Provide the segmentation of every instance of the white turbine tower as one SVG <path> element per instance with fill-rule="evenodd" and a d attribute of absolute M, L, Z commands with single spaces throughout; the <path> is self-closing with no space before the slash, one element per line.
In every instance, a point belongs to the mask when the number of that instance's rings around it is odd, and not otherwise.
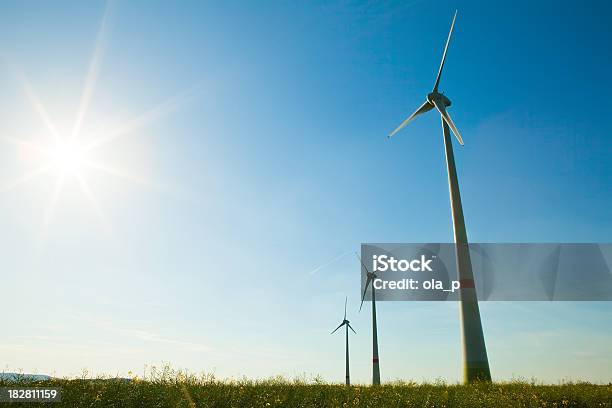
<path fill-rule="evenodd" d="M 448 49 L 457 13 L 455 13 L 444 50 L 443 56 L 433 90 L 427 96 L 425 102 L 396 129 L 388 137 L 393 136 L 417 116 L 436 108 L 441 116 L 449 184 L 452 214 L 456 247 L 457 272 L 461 287 L 460 294 L 460 310 L 463 352 L 463 374 L 465 383 L 480 380 L 490 381 L 491 377 L 474 282 L 464 218 L 450 134 L 449 127 L 462 146 L 463 141 L 457 128 L 446 110 L 451 105 L 451 101 L 444 95 L 438 92 L 438 88 Z"/>
<path fill-rule="evenodd" d="M 349 358 L 349 335 L 348 330 L 349 328 L 356 334 L 355 330 L 352 327 L 346 317 L 347 299 L 346 297 L 345 300 L 344 317 L 341 324 L 333 331 L 330 333 L 332 334 L 334 333 L 343 326 L 345 326 L 345 330 L 346 358 L 345 375 L 346 385 L 350 385 L 350 381 Z"/>
<path fill-rule="evenodd" d="M 372 284 L 372 316 L 373 338 L 373 355 L 372 359 L 373 367 L 372 381 L 373 385 L 380 385 L 380 374 L 379 359 L 378 346 L 377 325 L 376 312 L 375 289 L 373 283 L 377 276 L 374 272 L 370 272 L 367 267 L 363 262 L 361 258 L 357 255 L 360 262 L 366 272 L 367 276 L 361 301 L 360 310 L 361 311 L 367 290 L 369 285 Z"/>

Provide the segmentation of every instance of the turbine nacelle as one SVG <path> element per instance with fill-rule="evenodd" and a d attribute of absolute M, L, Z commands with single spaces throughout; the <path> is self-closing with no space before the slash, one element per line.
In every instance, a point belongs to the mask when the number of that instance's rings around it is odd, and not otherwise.
<path fill-rule="evenodd" d="M 427 100 L 433 109 L 435 106 L 434 100 L 437 100 L 441 102 L 443 106 L 448 107 L 452 104 L 449 98 L 447 97 L 442 93 L 436 92 L 438 91 L 433 91 L 427 95 Z"/>

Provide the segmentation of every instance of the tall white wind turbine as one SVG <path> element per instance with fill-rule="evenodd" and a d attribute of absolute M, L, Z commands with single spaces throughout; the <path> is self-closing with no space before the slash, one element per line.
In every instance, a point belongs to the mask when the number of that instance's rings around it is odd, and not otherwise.
<path fill-rule="evenodd" d="M 455 12 L 437 76 L 433 90 L 428 94 L 424 103 L 388 136 L 392 137 L 416 117 L 436 107 L 441 116 L 449 184 L 451 206 L 456 247 L 457 272 L 461 287 L 460 294 L 460 311 L 463 353 L 463 374 L 465 383 L 480 380 L 490 381 L 491 377 L 474 282 L 464 218 L 450 134 L 451 130 L 462 146 L 464 144 L 460 133 L 446 110 L 451 105 L 451 101 L 444 95 L 438 92 L 439 85 L 457 13 Z"/>
<path fill-rule="evenodd" d="M 348 330 L 349 328 L 356 334 L 355 330 L 352 327 L 346 317 L 347 302 L 347 298 L 345 298 L 344 318 L 340 325 L 333 331 L 330 333 L 333 334 L 334 333 L 343 326 L 345 326 L 345 342 L 346 346 L 345 351 L 346 349 L 345 355 L 346 359 L 345 372 L 345 376 L 346 386 L 350 385 L 350 381 L 349 358 L 349 334 Z"/>
<path fill-rule="evenodd" d="M 372 381 L 373 385 L 380 385 L 380 373 L 379 360 L 378 345 L 377 326 L 376 311 L 375 288 L 373 283 L 377 276 L 374 272 L 370 272 L 360 257 L 357 255 L 358 258 L 363 268 L 365 269 L 367 276 L 361 301 L 360 310 L 361 311 L 368 287 L 371 283 L 372 289 L 371 288 L 372 312 L 373 343 L 373 349 L 372 360 L 373 368 Z"/>

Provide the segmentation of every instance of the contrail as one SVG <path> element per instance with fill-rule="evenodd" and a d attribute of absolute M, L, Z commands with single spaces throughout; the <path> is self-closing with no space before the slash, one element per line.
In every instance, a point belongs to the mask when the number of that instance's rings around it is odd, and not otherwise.
<path fill-rule="evenodd" d="M 342 253 L 336 257 L 329 261 L 315 268 L 309 272 L 310 277 L 326 267 L 336 262 L 342 258 L 352 252 L 349 250 L 347 251 Z"/>

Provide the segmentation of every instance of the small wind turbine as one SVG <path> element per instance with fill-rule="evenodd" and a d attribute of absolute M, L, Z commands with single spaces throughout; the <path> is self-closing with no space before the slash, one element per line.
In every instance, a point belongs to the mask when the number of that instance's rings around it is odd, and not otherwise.
<path fill-rule="evenodd" d="M 345 300 L 344 317 L 341 324 L 333 331 L 330 333 L 332 334 L 334 333 L 343 326 L 345 326 L 346 350 L 346 372 L 345 377 L 346 381 L 346 385 L 350 385 L 349 357 L 349 335 L 348 330 L 349 328 L 356 334 L 355 330 L 352 327 L 346 317 L 347 299 L 346 297 Z"/>
<path fill-rule="evenodd" d="M 446 110 L 452 103 L 444 94 L 437 92 L 448 49 L 457 13 L 455 12 L 434 87 L 432 92 L 428 94 L 424 103 L 387 137 L 391 137 L 403 128 L 417 116 L 436 108 L 441 116 L 448 174 L 449 185 L 456 251 L 457 271 L 461 289 L 459 293 L 461 305 L 460 313 L 462 332 L 463 356 L 464 362 L 463 367 L 464 381 L 469 382 L 477 380 L 491 380 L 490 371 L 474 282 L 459 188 L 449 127 L 462 146 L 464 144 L 461 135 Z"/>
<path fill-rule="evenodd" d="M 360 308 L 359 310 L 361 311 L 367 290 L 369 285 L 372 283 L 372 314 L 373 336 L 373 356 L 372 360 L 373 366 L 373 372 L 372 381 L 373 385 L 380 385 L 380 377 L 379 358 L 378 349 L 377 326 L 376 314 L 375 289 L 373 283 L 377 276 L 374 272 L 370 272 L 360 257 L 356 254 L 361 264 L 367 273 L 367 277 L 362 297 Z"/>

